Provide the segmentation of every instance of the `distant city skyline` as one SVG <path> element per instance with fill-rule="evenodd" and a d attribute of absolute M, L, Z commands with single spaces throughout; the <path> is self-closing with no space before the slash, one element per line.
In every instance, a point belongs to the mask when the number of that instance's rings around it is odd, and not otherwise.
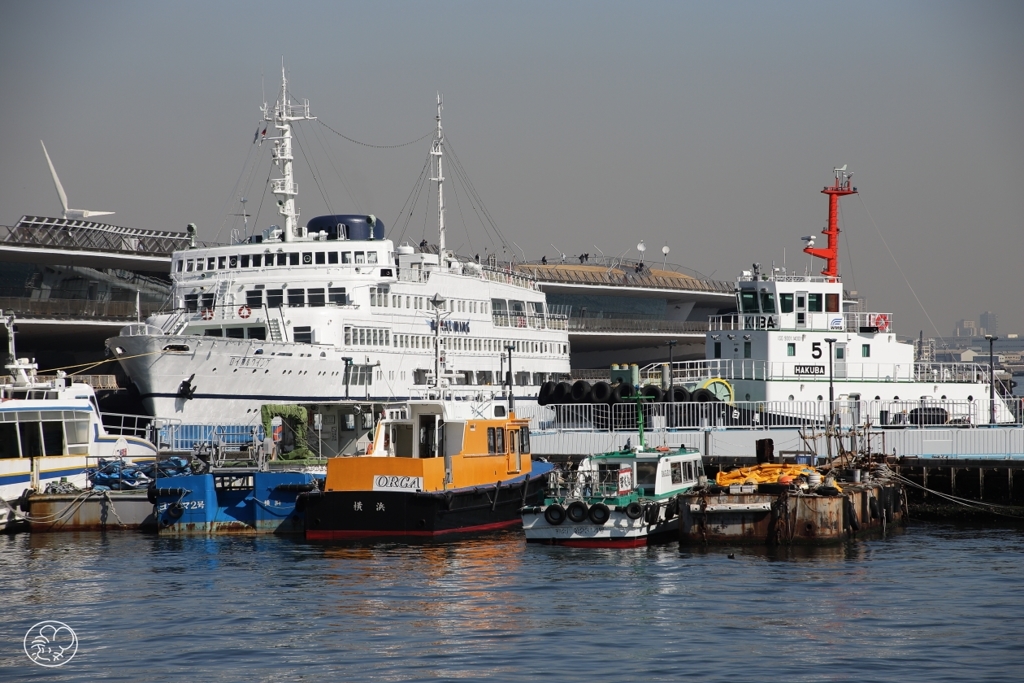
<path fill-rule="evenodd" d="M 278 220 L 267 187 L 270 146 L 252 143 L 262 101 L 275 99 L 283 57 L 295 97 L 308 98 L 317 121 L 298 126 L 296 171 L 302 219 L 333 211 L 377 214 L 397 240 L 437 239 L 430 212 L 402 213 L 428 152 L 429 138 L 400 148 L 433 129 L 438 91 L 445 98 L 444 127 L 450 146 L 510 248 L 476 220 L 481 205 L 453 183 L 448 206 L 449 244 L 470 255 L 490 251 L 536 260 L 580 253 L 635 256 L 642 239 L 652 263 L 668 245 L 667 260 L 727 282 L 756 262 L 816 274 L 822 265 L 801 252 L 801 236 L 818 235 L 827 220 L 827 201 L 820 193 L 836 166 L 849 165 L 860 193 L 840 203 L 840 264 L 845 286 L 864 297 L 867 310 L 890 312 L 898 335 L 947 336 L 960 318 L 994 310 L 999 333 L 1024 331 L 1017 273 L 1024 248 L 1024 192 L 1019 191 L 1024 142 L 1020 127 L 1024 101 L 1024 3 L 970 2 L 753 3 L 594 2 L 430 3 L 296 1 L 286 8 L 266 1 L 139 3 L 120 0 L 43 0 L 5 5 L 5 40 L 0 43 L 0 83 L 7 105 L 0 110 L 0 225 L 13 225 L 21 215 L 60 216 L 61 208 L 40 143 L 44 141 L 73 207 L 117 212 L 100 220 L 133 227 L 179 231 L 196 222 L 202 239 L 226 241 L 248 212 L 250 229 L 261 231 Z"/>

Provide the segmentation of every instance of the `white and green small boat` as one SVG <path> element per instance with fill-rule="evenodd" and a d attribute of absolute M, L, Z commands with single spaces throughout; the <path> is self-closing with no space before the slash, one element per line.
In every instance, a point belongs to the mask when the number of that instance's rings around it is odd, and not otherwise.
<path fill-rule="evenodd" d="M 688 491 L 704 478 L 702 456 L 698 449 L 658 447 L 649 447 L 644 443 L 643 424 L 640 416 L 639 447 L 626 446 L 623 450 L 588 456 L 581 461 L 576 471 L 564 474 L 557 470 L 549 475 L 549 485 L 543 505 L 522 508 L 523 527 L 528 541 L 582 547 L 635 547 L 677 539 L 679 520 L 677 495 Z"/>

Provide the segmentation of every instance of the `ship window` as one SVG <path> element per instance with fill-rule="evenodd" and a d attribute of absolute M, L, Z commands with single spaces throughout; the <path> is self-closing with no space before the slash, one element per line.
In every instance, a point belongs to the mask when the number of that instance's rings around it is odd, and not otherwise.
<path fill-rule="evenodd" d="M 339 305 L 343 305 L 347 303 L 346 290 L 344 287 L 330 287 L 328 290 L 328 302 Z"/>
<path fill-rule="evenodd" d="M 520 452 L 524 454 L 528 454 L 531 452 L 530 447 L 530 440 L 529 427 L 524 426 L 519 429 L 520 435 Z"/>
<path fill-rule="evenodd" d="M 312 288 L 308 290 L 308 303 L 310 307 L 321 307 L 325 306 L 325 290 L 322 288 Z"/>
<path fill-rule="evenodd" d="M 864 358 L 870 357 L 870 344 L 863 344 L 862 347 L 862 357 L 866 357 Z"/>
<path fill-rule="evenodd" d="M 252 267 L 262 267 L 262 254 L 256 254 L 252 256 Z"/>
<path fill-rule="evenodd" d="M 198 294 L 188 294 L 184 296 L 185 307 L 187 312 L 194 312 L 198 311 Z"/>
<path fill-rule="evenodd" d="M 312 334 L 311 327 L 307 326 L 297 326 L 293 328 L 293 339 L 295 343 L 312 344 Z"/>
<path fill-rule="evenodd" d="M 217 337 L 223 337 L 223 330 L 220 328 L 213 329 L 206 329 L 204 332 L 204 336 Z"/>
<path fill-rule="evenodd" d="M 378 252 L 367 252 L 367 264 L 378 264 Z"/>
<path fill-rule="evenodd" d="M 196 259 L 196 272 L 200 272 L 204 270 L 205 259 Z"/>
<path fill-rule="evenodd" d="M 653 488 L 655 487 L 657 479 L 657 462 L 644 462 L 636 461 L 636 469 L 637 487 L 643 486 L 650 487 L 650 491 L 647 493 L 653 494 Z"/>
<path fill-rule="evenodd" d="M 794 295 L 791 293 L 780 293 L 780 313 L 792 313 L 794 309 Z"/>
<path fill-rule="evenodd" d="M 261 326 L 257 327 L 251 327 L 247 328 L 247 337 L 250 339 L 262 340 L 266 340 L 266 328 Z"/>
<path fill-rule="evenodd" d="M 744 358 L 751 358 L 752 346 L 752 342 L 748 341 L 744 341 Z"/>
<path fill-rule="evenodd" d="M 246 303 L 250 308 L 257 309 L 262 308 L 263 300 L 263 294 L 262 290 L 248 290 L 246 293 Z"/>
<path fill-rule="evenodd" d="M 242 339 L 244 338 L 245 328 L 241 327 L 231 327 L 225 329 L 225 335 L 227 338 Z"/>
<path fill-rule="evenodd" d="M 186 272 L 193 272 L 194 270 L 194 261 L 190 258 L 187 262 L 186 268 Z"/>
<path fill-rule="evenodd" d="M 683 463 L 679 462 L 671 462 L 671 484 L 676 485 L 681 484 L 683 480 L 682 467 Z"/>
<path fill-rule="evenodd" d="M 221 255 L 218 259 L 217 265 L 218 269 L 224 269 L 226 266 L 226 257 Z"/>
<path fill-rule="evenodd" d="M 787 344 L 787 355 L 792 357 L 796 355 L 796 344 L 791 342 Z"/>
<path fill-rule="evenodd" d="M 280 307 L 283 305 L 283 289 L 266 289 L 267 301 L 267 306 L 271 308 Z"/>
<path fill-rule="evenodd" d="M 315 264 L 325 264 L 326 262 L 325 252 L 315 252 Z"/>
<path fill-rule="evenodd" d="M 713 358 L 721 358 L 721 341 L 714 341 L 714 353 Z"/>
<path fill-rule="evenodd" d="M 504 429 L 500 427 L 489 427 L 487 431 L 488 453 L 505 453 L 504 434 Z"/>
<path fill-rule="evenodd" d="M 835 356 L 836 360 L 843 360 L 845 357 L 845 347 L 837 345 L 835 351 Z"/>
<path fill-rule="evenodd" d="M 287 261 L 288 255 L 282 252 L 281 253 L 277 253 L 276 257 L 276 266 L 283 266 L 287 265 Z"/>
<path fill-rule="evenodd" d="M 347 325 L 344 329 L 344 345 L 352 345 L 352 328 Z"/>
<path fill-rule="evenodd" d="M 299 265 L 299 252 L 293 252 L 288 254 L 288 264 L 294 266 Z"/>
<path fill-rule="evenodd" d="M 241 256 L 241 268 L 248 268 L 250 265 L 250 255 L 246 254 Z"/>
<path fill-rule="evenodd" d="M 175 266 L 176 272 L 182 272 L 183 266 L 183 261 L 182 259 L 178 259 Z"/>
<path fill-rule="evenodd" d="M 741 312 L 746 313 L 759 313 L 756 296 L 756 292 L 749 290 L 741 290 L 739 296 L 740 298 Z"/>
<path fill-rule="evenodd" d="M 207 270 L 214 270 L 215 266 L 215 261 L 216 261 L 215 257 L 208 257 L 207 262 Z"/>
<path fill-rule="evenodd" d="M 808 310 L 811 312 L 822 312 L 822 295 L 819 293 L 810 293 L 808 296 Z"/>
<path fill-rule="evenodd" d="M 228 258 L 228 268 L 238 268 L 238 256 L 233 255 Z"/>
<path fill-rule="evenodd" d="M 300 288 L 296 289 L 287 289 L 288 297 L 288 306 L 299 307 L 304 306 L 305 300 L 305 290 Z"/>
<path fill-rule="evenodd" d="M 328 252 L 327 254 L 328 264 L 338 264 L 338 252 Z"/>
<path fill-rule="evenodd" d="M 313 262 L 313 256 L 311 252 L 303 252 L 302 255 L 302 265 L 311 265 Z"/>
<path fill-rule="evenodd" d="M 201 307 L 205 309 L 211 309 L 214 307 L 215 297 L 215 293 L 205 293 L 201 295 Z"/>
<path fill-rule="evenodd" d="M 826 312 L 839 312 L 839 293 L 827 293 L 825 296 Z"/>
<path fill-rule="evenodd" d="M 352 252 L 341 252 L 342 259 L 341 260 L 342 264 L 350 264 L 352 261 Z"/>
<path fill-rule="evenodd" d="M 774 293 L 769 291 L 761 291 L 761 309 L 764 314 L 774 314 L 775 312 Z"/>
<path fill-rule="evenodd" d="M 354 264 L 365 264 L 365 253 L 361 251 L 356 251 L 358 252 L 354 252 Z"/>

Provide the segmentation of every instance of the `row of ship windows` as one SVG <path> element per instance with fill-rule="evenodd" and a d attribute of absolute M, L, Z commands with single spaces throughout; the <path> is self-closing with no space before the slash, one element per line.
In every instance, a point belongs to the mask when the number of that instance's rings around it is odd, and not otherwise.
<path fill-rule="evenodd" d="M 779 293 L 779 307 L 777 311 L 774 293 L 769 291 L 761 291 L 759 300 L 756 292 L 752 290 L 741 290 L 739 294 L 739 305 L 742 313 L 762 313 L 769 314 L 794 312 L 794 306 L 797 311 L 816 312 L 839 312 L 840 300 L 838 293 Z"/>
<path fill-rule="evenodd" d="M 474 338 L 447 337 L 442 339 L 445 348 L 456 351 L 500 352 L 512 345 L 514 353 L 542 354 L 557 353 L 564 355 L 568 353 L 566 344 Z M 434 337 L 426 335 L 393 334 L 387 329 L 353 327 L 345 326 L 344 331 L 344 345 L 349 346 L 391 346 L 395 348 L 434 349 Z"/>
<path fill-rule="evenodd" d="M 264 301 L 269 309 L 286 305 L 293 307 L 322 307 L 328 304 L 343 305 L 349 303 L 345 287 L 330 287 L 328 288 L 294 288 L 284 289 L 250 290 L 246 292 L 246 305 L 253 309 L 259 309 L 263 307 Z M 204 293 L 202 294 L 187 294 L 184 298 L 185 307 L 188 312 L 196 312 L 202 309 L 212 309 L 215 304 L 215 293 Z"/>
<path fill-rule="evenodd" d="M 404 308 L 418 310 L 429 308 L 434 311 L 434 304 L 432 300 L 425 297 L 390 293 L 390 287 L 370 287 L 370 306 L 375 307 L 381 307 Z M 457 299 L 447 299 L 442 302 L 438 309 L 451 312 L 466 313 L 477 313 L 486 314 L 490 311 L 487 302 Z"/>
<path fill-rule="evenodd" d="M 198 272 L 229 269 L 311 265 L 374 265 L 378 263 L 378 251 L 356 251 L 328 252 L 318 251 L 316 252 L 280 252 L 276 253 L 212 256 L 199 258 L 177 259 L 174 267 L 176 272 Z"/>

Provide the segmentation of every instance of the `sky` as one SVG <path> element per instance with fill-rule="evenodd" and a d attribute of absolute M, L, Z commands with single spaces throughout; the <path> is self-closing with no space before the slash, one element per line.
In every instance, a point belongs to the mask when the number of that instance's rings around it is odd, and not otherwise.
<path fill-rule="evenodd" d="M 841 269 L 845 285 L 865 297 L 868 310 L 890 312 L 900 335 L 950 336 L 956 321 L 991 310 L 999 317 L 997 334 L 1024 333 L 1024 294 L 1018 273 L 1024 263 L 1024 193 L 1020 188 L 1024 128 L 1024 3 L 1014 2 L 409 2 L 94 2 L 2 0 L 0 35 L 0 225 L 13 225 L 23 215 L 60 215 L 60 207 L 39 142 L 44 140 L 74 209 L 113 210 L 112 224 L 178 232 L 194 221 L 203 239 L 225 241 L 241 224 L 242 196 L 258 230 L 279 222 L 267 184 L 270 145 L 252 145 L 262 101 L 276 99 L 283 58 L 292 95 L 308 99 L 317 122 L 300 123 L 295 168 L 303 219 L 324 213 L 373 213 L 384 221 L 392 238 L 436 240 L 435 220 L 423 205 L 410 216 L 401 213 L 426 161 L 430 140 L 385 150 L 353 144 L 332 131 L 370 145 L 401 145 L 428 134 L 434 126 L 437 91 L 444 96 L 443 124 L 447 140 L 501 234 L 528 260 L 582 253 L 635 256 L 643 239 L 649 263 L 666 259 L 714 279 L 731 280 L 754 262 L 816 272 L 823 266 L 801 252 L 801 236 L 819 233 L 827 222 L 827 199 L 819 191 L 833 180 L 833 167 L 847 165 L 861 194 L 841 199 Z M 447 182 L 449 245 L 468 255 L 503 249 L 482 226 L 463 188 Z"/>

